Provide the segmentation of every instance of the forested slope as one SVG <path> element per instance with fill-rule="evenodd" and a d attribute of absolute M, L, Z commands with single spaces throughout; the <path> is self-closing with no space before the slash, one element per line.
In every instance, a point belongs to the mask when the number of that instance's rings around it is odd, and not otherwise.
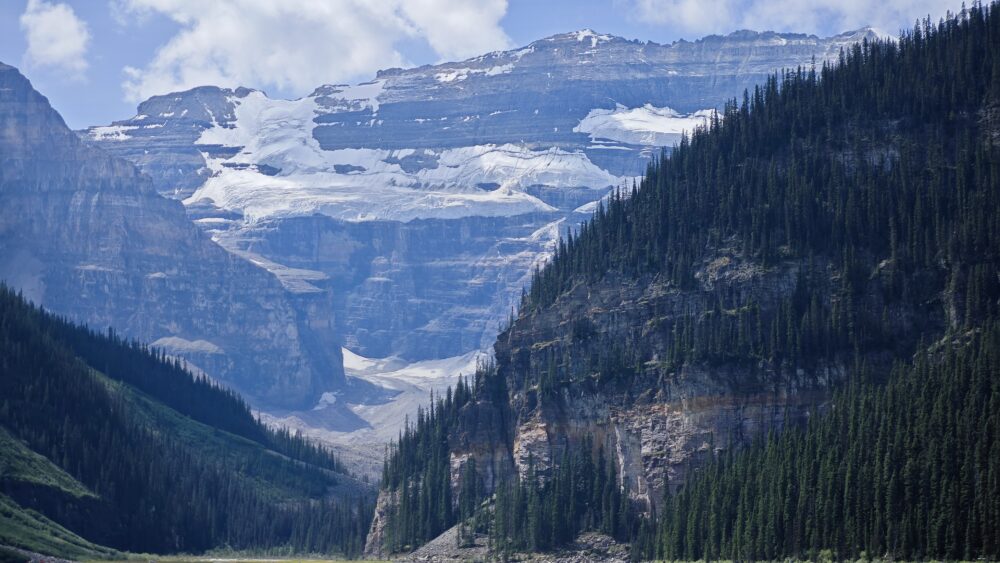
<path fill-rule="evenodd" d="M 464 522 L 490 535 L 497 550 L 536 550 L 557 546 L 587 528 L 635 542 L 635 556 L 751 558 L 813 557 L 826 548 L 845 558 L 862 553 L 907 557 L 996 557 L 999 514 L 995 505 L 997 380 L 995 327 L 1000 300 L 1000 11 L 977 5 L 936 25 L 926 20 L 894 41 L 866 42 L 844 52 L 838 63 L 785 71 L 732 103 L 708 125 L 650 167 L 643 181 L 611 198 L 579 232 L 561 243 L 553 260 L 537 272 L 518 313 L 496 343 L 496 367 L 483 370 L 461 404 L 446 398 L 430 418 L 403 436 L 390 458 L 368 549 L 406 550 L 470 514 L 457 494 L 431 504 L 416 501 L 431 490 L 498 492 L 493 507 Z M 578 470 L 585 463 L 596 463 L 615 490 L 600 490 Z M 567 517 L 556 527 L 543 516 L 554 508 Z M 413 521 L 435 523 L 432 527 L 399 527 Z M 475 487 L 467 484 L 472 462 Z"/>
<path fill-rule="evenodd" d="M 88 541 L 123 550 L 146 552 L 198 552 L 213 548 L 352 554 L 359 552 L 371 506 L 366 489 L 345 473 L 331 453 L 285 432 L 272 431 L 256 420 L 239 396 L 185 370 L 181 365 L 142 345 L 68 323 L 28 304 L 6 287 L 0 287 L 0 429 L 5 462 L 0 477 L 0 492 L 25 509 L 31 509 Z M 15 534 L 5 540 L 38 550 L 52 549 Z M 80 556 L 78 551 L 68 550 L 66 556 Z"/>
<path fill-rule="evenodd" d="M 681 491 L 666 498 L 657 527 L 644 522 L 636 548 L 641 558 L 767 560 L 790 556 L 819 557 L 825 549 L 840 558 L 887 554 L 904 559 L 942 558 L 952 560 L 993 559 L 1000 550 L 1000 331 L 993 320 L 984 327 L 969 332 L 955 341 L 944 341 L 919 354 L 911 364 L 898 364 L 885 387 L 855 381 L 836 396 L 829 414 L 815 419 L 804 429 L 791 430 L 710 464 Z"/>

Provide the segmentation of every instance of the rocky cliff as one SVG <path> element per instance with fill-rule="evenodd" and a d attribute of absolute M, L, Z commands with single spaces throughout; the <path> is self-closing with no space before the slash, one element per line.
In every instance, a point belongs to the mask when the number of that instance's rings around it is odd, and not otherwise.
<path fill-rule="evenodd" d="M 505 382 L 506 396 L 501 401 L 482 398 L 467 407 L 449 434 L 452 493 L 457 499 L 463 468 L 473 459 L 487 493 L 516 473 L 524 480 L 531 470 L 544 479 L 564 455 L 588 446 L 604 451 L 636 509 L 653 514 L 668 490 L 676 490 L 697 467 L 725 448 L 743 446 L 769 432 L 803 422 L 824 407 L 834 385 L 846 378 L 845 360 L 825 363 L 807 371 L 745 362 L 678 362 L 670 358 L 677 335 L 690 320 L 713 314 L 720 300 L 752 296 L 762 311 L 774 314 L 796 291 L 803 262 L 789 261 L 765 268 L 722 248 L 697 268 L 698 285 L 686 289 L 657 276 L 634 279 L 614 275 L 595 283 L 579 283 L 555 303 L 539 311 L 522 313 L 496 340 L 496 375 Z M 385 556 L 382 546 L 394 492 L 383 492 L 368 539 L 369 556 Z M 820 268 L 828 276 L 834 275 L 834 267 Z"/>
<path fill-rule="evenodd" d="M 0 66 L 0 277 L 49 310 L 97 328 L 113 327 L 117 332 L 152 344 L 185 359 L 217 379 L 242 391 L 257 405 L 290 406 L 310 405 L 323 392 L 343 387 L 344 379 L 339 339 L 335 332 L 330 294 L 310 288 L 288 287 L 267 271 L 220 248 L 189 220 L 181 203 L 158 195 L 151 181 L 131 163 L 84 143 L 66 126 L 60 116 L 14 67 Z"/>

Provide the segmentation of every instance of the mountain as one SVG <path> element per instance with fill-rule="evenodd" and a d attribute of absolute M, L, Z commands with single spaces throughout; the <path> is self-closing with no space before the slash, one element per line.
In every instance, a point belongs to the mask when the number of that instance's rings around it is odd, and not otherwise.
<path fill-rule="evenodd" d="M 609 190 L 641 174 L 653 155 L 680 138 L 681 131 L 706 122 L 710 112 L 776 70 L 835 59 L 841 48 L 876 34 L 866 29 L 830 38 L 746 31 L 665 45 L 627 40 L 586 30 L 546 38 L 516 50 L 491 53 L 465 61 L 379 72 L 373 81 L 358 85 L 324 85 L 300 100 L 275 100 L 254 89 L 205 87 L 151 98 L 139 105 L 136 117 L 80 132 L 85 140 L 134 163 L 150 176 L 158 193 L 183 201 L 189 216 L 225 249 L 270 271 L 292 292 L 331 295 L 337 332 L 350 351 L 372 359 L 391 358 L 411 362 L 457 357 L 489 347 L 529 279 L 531 270 L 551 256 L 557 236 L 586 218 Z M 342 429 L 311 412 L 294 414 L 335 430 Z"/>
<path fill-rule="evenodd" d="M 548 37 L 516 50 L 491 53 L 462 62 L 380 71 L 373 81 L 354 86 L 325 84 L 300 101 L 272 100 L 260 92 L 244 88 L 232 90 L 207 86 L 152 98 L 140 104 L 136 117 L 87 130 L 86 136 L 104 148 L 133 161 L 153 177 L 159 192 L 194 203 L 209 197 L 218 207 L 256 219 L 319 213 L 343 220 L 363 220 L 503 216 L 563 208 L 558 188 L 604 189 L 625 176 L 641 175 L 655 147 L 668 146 L 679 140 L 681 130 L 705 121 L 705 114 L 686 116 L 718 107 L 775 70 L 834 60 L 842 48 L 877 34 L 866 29 L 823 39 L 807 35 L 744 32 L 664 45 L 632 41 L 587 30 Z M 593 202 L 596 197 L 578 193 L 575 198 Z"/>
<path fill-rule="evenodd" d="M 52 310 L 95 327 L 110 327 L 184 358 L 221 381 L 238 388 L 259 405 L 308 406 L 322 393 L 345 386 L 339 338 L 333 328 L 330 296 L 320 292 L 286 286 L 267 270 L 226 252 L 190 222 L 179 202 L 159 196 L 150 181 L 134 165 L 80 141 L 42 95 L 13 67 L 0 65 L 0 245 L 0 278 Z"/>
<path fill-rule="evenodd" d="M 5 286 L 0 286 L 0 483 L 0 544 L 67 557 L 110 557 L 116 553 L 102 546 L 135 552 L 194 553 L 212 549 L 284 549 L 296 552 L 354 554 L 361 550 L 371 504 L 367 487 L 348 475 L 330 452 L 285 431 L 273 431 L 254 418 L 241 397 L 185 370 L 179 361 L 113 334 L 99 334 L 34 307 Z"/>
<path fill-rule="evenodd" d="M 1000 99 L 1000 9 L 974 7 L 933 27 L 928 20 L 898 40 L 853 45 L 837 63 L 772 76 L 649 167 L 640 185 L 613 193 L 586 224 L 559 242 L 551 261 L 535 273 L 518 312 L 495 340 L 495 361 L 437 400 L 391 448 L 368 545 L 369 554 L 408 552 L 448 531 L 461 547 L 487 543 L 499 558 L 567 546 L 584 530 L 632 543 L 634 558 L 710 560 L 851 559 L 873 553 L 890 558 L 996 558 L 998 449 L 995 404 L 1000 398 L 995 326 L 1000 312 L 1000 199 L 997 104 Z"/>

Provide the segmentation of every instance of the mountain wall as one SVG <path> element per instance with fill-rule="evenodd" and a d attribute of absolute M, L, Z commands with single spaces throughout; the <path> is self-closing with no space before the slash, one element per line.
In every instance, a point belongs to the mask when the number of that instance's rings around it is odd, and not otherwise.
<path fill-rule="evenodd" d="M 373 81 L 357 85 L 323 85 L 301 100 L 274 100 L 255 90 L 207 87 L 151 98 L 139 106 L 136 117 L 84 131 L 83 138 L 135 163 L 150 175 L 158 192 L 183 201 L 195 222 L 228 250 L 252 258 L 291 283 L 332 290 L 338 326 L 351 350 L 370 357 L 396 356 L 411 361 L 459 355 L 489 345 L 533 267 L 551 256 L 557 236 L 590 216 L 598 199 L 642 173 L 653 155 L 680 139 L 681 132 L 706 123 L 710 112 L 780 68 L 812 65 L 835 58 L 843 47 L 876 35 L 871 29 L 825 38 L 799 34 L 743 32 L 665 45 L 624 39 L 587 30 L 548 37 L 516 50 L 491 53 L 464 61 L 379 72 Z"/>
<path fill-rule="evenodd" d="M 698 321 L 717 312 L 720 299 L 751 299 L 767 317 L 778 314 L 800 289 L 801 272 L 807 269 L 828 280 L 813 289 L 835 303 L 837 272 L 834 264 L 789 260 L 765 268 L 728 247 L 712 250 L 696 270 L 697 285 L 684 288 L 660 276 L 629 277 L 612 274 L 597 282 L 579 282 L 549 306 L 520 314 L 495 341 L 496 367 L 491 377 L 502 380 L 503 393 L 491 395 L 481 391 L 448 429 L 449 481 L 454 499 L 460 496 L 464 473 L 472 462 L 487 494 L 516 476 L 526 482 L 531 474 L 543 479 L 550 478 L 558 462 L 589 447 L 595 459 L 602 450 L 635 508 L 645 514 L 656 513 L 667 491 L 675 491 L 703 464 L 726 449 L 744 447 L 769 432 L 800 425 L 822 412 L 835 387 L 847 379 L 850 357 L 836 355 L 808 367 L 753 359 L 685 361 L 676 357 L 678 343 L 678 334 L 694 328 Z M 385 556 L 386 530 L 398 500 L 383 490 L 368 539 L 369 556 Z M 735 306 L 722 314 L 736 315 Z"/>
<path fill-rule="evenodd" d="M 311 404 L 323 392 L 344 386 L 339 336 L 335 333 L 332 301 L 328 292 L 288 287 L 267 271 L 219 247 L 189 220 L 181 203 L 158 194 L 150 180 L 131 163 L 85 143 L 67 128 L 60 116 L 15 68 L 0 64 L 0 249 L 0 278 L 55 313 L 94 327 L 113 327 L 118 333 L 147 342 L 184 358 L 222 382 L 234 386 L 258 404 L 291 407 Z"/>

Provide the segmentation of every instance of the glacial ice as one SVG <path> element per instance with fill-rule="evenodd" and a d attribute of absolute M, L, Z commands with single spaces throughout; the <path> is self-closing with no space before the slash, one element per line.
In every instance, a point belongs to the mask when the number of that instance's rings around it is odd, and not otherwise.
<path fill-rule="evenodd" d="M 668 107 L 659 108 L 648 103 L 641 107 L 629 108 L 620 105 L 613 109 L 595 109 L 590 111 L 572 131 L 589 134 L 594 142 L 603 139 L 636 145 L 655 146 L 671 146 L 677 143 L 685 131 L 689 134 L 697 127 L 707 125 L 714 110 L 710 109 L 701 110 L 685 116 Z"/>
<path fill-rule="evenodd" d="M 406 172 L 397 161 L 413 154 L 414 150 L 352 149 L 323 150 L 313 135 L 315 117 L 328 109 L 318 104 L 315 96 L 294 100 L 272 100 L 256 90 L 241 98 L 231 97 L 237 119 L 232 123 L 218 123 L 202 132 L 197 145 L 240 148 L 236 155 L 203 153 L 212 176 L 184 202 L 188 204 L 208 200 L 221 209 L 241 212 L 247 220 L 321 214 L 348 221 L 385 220 L 407 221 L 420 218 L 456 218 L 470 216 L 510 216 L 534 212 L 550 212 L 556 209 L 525 191 L 532 186 L 603 189 L 624 181 L 593 164 L 584 153 L 556 148 L 534 150 L 515 144 L 467 146 L 428 152 L 437 159 L 437 166 Z M 267 174 L 258 169 L 262 164 L 277 174 Z M 487 191 L 477 186 L 498 186 Z"/>

